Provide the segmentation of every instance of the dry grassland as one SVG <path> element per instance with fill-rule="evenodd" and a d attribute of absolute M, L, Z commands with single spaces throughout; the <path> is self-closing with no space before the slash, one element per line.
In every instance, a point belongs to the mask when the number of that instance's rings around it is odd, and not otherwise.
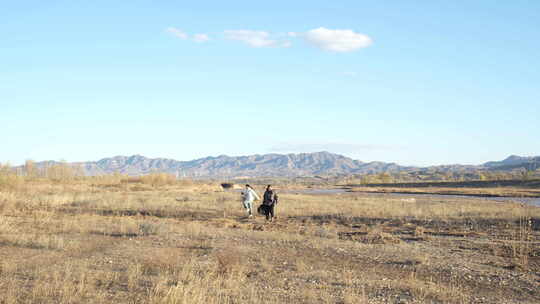
<path fill-rule="evenodd" d="M 266 223 L 261 215 L 253 219 L 246 218 L 237 192 L 224 192 L 211 185 L 169 182 L 150 184 L 137 181 L 113 181 L 90 179 L 65 182 L 38 180 L 13 183 L 0 189 L 0 303 L 359 303 L 540 303 L 540 209 L 517 204 L 491 203 L 474 199 L 440 198 L 405 199 L 364 194 L 316 195 L 282 194 L 276 223 Z"/>
<path fill-rule="evenodd" d="M 462 195 L 484 197 L 540 197 L 540 189 L 538 188 L 499 187 L 486 188 L 472 187 L 397 187 L 393 187 L 390 183 L 388 186 L 382 187 L 351 187 L 348 191 L 366 193 L 393 193 L 416 194 L 429 194 L 452 195 Z"/>

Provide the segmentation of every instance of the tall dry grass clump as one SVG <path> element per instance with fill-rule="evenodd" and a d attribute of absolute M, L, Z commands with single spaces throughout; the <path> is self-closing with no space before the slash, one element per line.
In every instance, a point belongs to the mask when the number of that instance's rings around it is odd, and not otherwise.
<path fill-rule="evenodd" d="M 0 190 L 13 190 L 18 188 L 24 184 L 25 178 L 22 176 L 18 175 L 16 171 L 12 169 L 9 163 L 4 164 L 0 164 Z"/>
<path fill-rule="evenodd" d="M 154 187 L 159 186 L 172 185 L 176 183 L 177 181 L 176 176 L 171 174 L 165 173 L 150 173 L 152 174 L 145 175 L 138 177 L 132 178 L 133 182 L 137 181 L 143 184 L 145 184 L 150 185 Z"/>
<path fill-rule="evenodd" d="M 508 241 L 506 241 L 507 246 L 510 250 L 513 261 L 516 265 L 523 269 L 528 269 L 530 257 L 534 255 L 535 246 L 534 242 L 533 219 L 530 214 L 530 211 L 522 206 L 521 209 L 521 213 L 517 222 L 517 227 L 512 230 L 511 236 Z"/>

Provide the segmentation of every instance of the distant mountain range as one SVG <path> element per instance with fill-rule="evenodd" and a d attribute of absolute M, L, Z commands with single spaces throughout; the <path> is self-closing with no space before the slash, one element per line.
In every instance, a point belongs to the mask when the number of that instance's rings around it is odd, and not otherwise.
<path fill-rule="evenodd" d="M 518 169 L 522 168 L 528 170 L 535 170 L 540 168 L 540 156 L 530 157 L 524 157 L 512 155 L 502 161 L 493 161 L 485 163 L 484 166 L 491 169 L 502 170 L 507 170 Z"/>
<path fill-rule="evenodd" d="M 501 161 L 493 161 L 478 165 L 449 165 L 425 167 L 417 167 L 401 166 L 394 163 L 376 162 L 364 162 L 340 155 L 327 152 L 317 152 L 313 153 L 287 154 L 270 154 L 232 157 L 224 155 L 209 157 L 188 161 L 180 161 L 163 158 L 148 158 L 140 155 L 126 156 L 117 156 L 96 161 L 70 163 L 83 167 L 85 175 L 92 175 L 111 174 L 116 172 L 131 175 L 141 175 L 156 172 L 164 172 L 178 175 L 180 177 L 230 177 L 284 177 L 341 175 L 389 172 L 434 171 L 449 172 L 458 171 L 462 172 L 478 170 L 502 170 L 506 171 L 520 169 L 534 170 L 540 167 L 540 156 L 532 157 L 522 157 L 513 155 Z M 37 167 L 43 167 L 56 163 L 52 161 L 35 163 Z"/>

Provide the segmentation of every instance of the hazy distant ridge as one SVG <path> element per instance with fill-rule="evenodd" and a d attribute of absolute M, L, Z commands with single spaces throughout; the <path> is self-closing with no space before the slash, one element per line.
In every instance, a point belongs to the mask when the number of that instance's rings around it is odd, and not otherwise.
<path fill-rule="evenodd" d="M 177 161 L 172 159 L 158 158 L 153 159 L 138 155 L 134 155 L 129 157 L 123 156 L 102 159 L 96 162 L 87 162 L 81 163 L 87 175 L 94 175 L 118 172 L 133 175 L 145 174 L 153 172 L 166 172 L 188 177 L 206 177 L 267 176 L 303 176 L 326 175 L 360 173 L 371 173 L 404 170 L 411 167 L 404 167 L 393 163 L 373 162 L 366 163 L 340 155 L 327 152 L 317 152 L 315 153 L 287 154 L 272 154 L 241 156 L 234 157 L 223 155 L 215 157 L 209 157 L 188 161 Z"/>
<path fill-rule="evenodd" d="M 340 155 L 327 152 L 317 152 L 313 153 L 287 154 L 272 154 L 241 156 L 234 157 L 223 155 L 215 157 L 209 157 L 187 161 L 178 161 L 173 159 L 159 158 L 148 158 L 140 155 L 126 156 L 117 156 L 92 162 L 72 163 L 82 167 L 87 175 L 95 175 L 117 173 L 133 175 L 140 175 L 155 172 L 165 172 L 175 174 L 181 177 L 252 177 L 271 176 L 280 177 L 356 174 L 426 170 L 436 170 L 446 172 L 476 170 L 480 169 L 489 170 L 510 170 L 524 168 L 535 170 L 540 167 L 540 157 L 522 157 L 513 155 L 501 161 L 490 161 L 478 166 L 468 165 L 448 165 L 427 167 L 423 168 L 402 166 L 394 163 L 376 162 L 364 162 Z M 39 162 L 37 166 L 43 166 L 52 162 Z"/>

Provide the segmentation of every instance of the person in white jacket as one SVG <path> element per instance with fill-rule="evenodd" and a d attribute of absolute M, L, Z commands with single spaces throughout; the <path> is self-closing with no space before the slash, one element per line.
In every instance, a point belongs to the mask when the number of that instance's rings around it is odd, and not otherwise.
<path fill-rule="evenodd" d="M 260 198 L 258 195 L 252 188 L 249 184 L 246 184 L 245 190 L 243 193 L 243 205 L 247 212 L 249 217 L 252 217 L 253 201 L 256 200 L 260 200 Z"/>

